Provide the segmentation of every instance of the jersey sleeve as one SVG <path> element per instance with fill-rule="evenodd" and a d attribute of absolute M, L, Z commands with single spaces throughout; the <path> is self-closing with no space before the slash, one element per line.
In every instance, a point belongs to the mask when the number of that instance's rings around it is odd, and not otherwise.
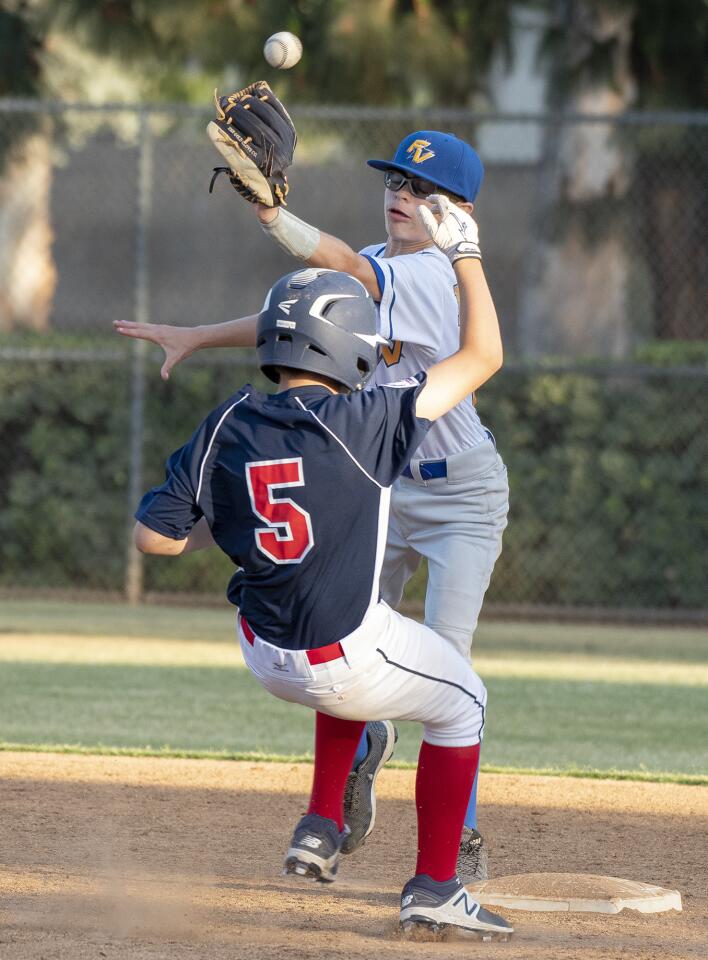
<path fill-rule="evenodd" d="M 433 355 L 437 353 L 441 340 L 441 325 L 446 291 L 454 285 L 454 274 L 446 257 L 430 249 L 417 253 L 384 258 L 368 252 L 363 254 L 372 266 L 376 274 L 381 292 L 379 311 L 380 322 L 379 331 L 387 340 L 415 344 L 426 349 Z"/>
<path fill-rule="evenodd" d="M 193 466 L 197 433 L 190 441 L 171 455 L 166 462 L 166 478 L 164 483 L 149 490 L 143 497 L 135 514 L 136 519 L 154 531 L 172 539 L 181 540 L 186 538 L 195 524 L 203 514 L 196 501 L 196 486 Z"/>
<path fill-rule="evenodd" d="M 215 434 L 224 412 L 234 402 L 231 397 L 204 420 L 187 443 L 169 456 L 166 463 L 166 478 L 164 483 L 149 490 L 143 497 L 135 514 L 136 519 L 154 531 L 172 539 L 181 540 L 187 537 L 194 526 L 203 515 L 203 511 L 199 505 L 199 496 L 205 480 L 205 469 L 214 445 Z"/>

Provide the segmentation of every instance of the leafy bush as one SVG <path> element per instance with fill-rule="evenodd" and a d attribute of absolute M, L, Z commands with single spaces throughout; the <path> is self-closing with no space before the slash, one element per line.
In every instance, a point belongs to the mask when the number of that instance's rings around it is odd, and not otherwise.
<path fill-rule="evenodd" d="M 626 607 L 700 608 L 708 605 L 705 577 L 708 531 L 704 498 L 708 476 L 708 435 L 705 430 L 708 376 L 660 367 L 639 372 L 624 367 L 602 372 L 503 371 L 480 394 L 480 415 L 494 432 L 509 470 L 512 514 L 488 597 L 497 602 Z M 3 455 L 0 465 L 0 585 L 123 590 L 126 552 L 135 504 L 128 504 L 130 425 L 130 366 L 127 360 L 115 362 L 0 360 L 0 433 Z M 254 379 L 253 371 L 227 363 L 217 366 L 185 365 L 164 385 L 149 367 L 144 448 L 144 487 L 161 482 L 166 455 L 187 439 L 204 414 L 248 379 Z M 147 590 L 222 593 L 232 569 L 228 560 L 213 550 L 180 559 L 147 558 L 145 586 Z"/>
<path fill-rule="evenodd" d="M 708 435 L 705 430 L 708 376 L 672 376 L 670 371 L 621 372 L 598 376 L 582 374 L 503 373 L 483 390 L 479 413 L 494 431 L 509 470 L 511 510 L 502 553 L 490 589 L 490 599 L 501 602 L 524 602 L 619 607 L 705 607 L 708 603 L 705 580 L 708 538 L 705 494 L 708 477 Z"/>

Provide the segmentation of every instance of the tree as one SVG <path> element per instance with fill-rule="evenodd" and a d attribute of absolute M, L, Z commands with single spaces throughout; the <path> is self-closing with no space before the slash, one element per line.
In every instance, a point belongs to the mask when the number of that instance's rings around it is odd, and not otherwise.
<path fill-rule="evenodd" d="M 371 104 L 466 104 L 482 93 L 487 67 L 499 43 L 508 40 L 512 0 L 499 0 L 490 18 L 483 0 L 357 0 L 258 0 L 62 0 L 9 0 L 0 16 L 0 95 L 81 100 L 186 100 L 207 103 L 215 86 L 231 90 L 261 76 L 274 81 L 278 92 L 288 100 Z M 56 278 L 51 252 L 50 208 L 52 120 L 37 114 L 10 113 L 2 153 L 4 168 L 0 185 L 0 264 L 8 280 L 0 300 L 0 331 L 18 327 L 47 328 Z M 264 63 L 261 46 L 275 24 L 302 37 L 305 51 L 301 67 L 292 72 L 275 71 Z"/>
<path fill-rule="evenodd" d="M 520 324 L 529 353 L 555 352 L 625 354 L 635 332 L 628 328 L 626 296 L 637 283 L 637 261 L 643 256 L 653 305 L 655 336 L 688 335 L 685 316 L 701 317 L 700 301 L 705 302 L 708 212 L 705 199 L 708 170 L 705 160 L 691 158 L 681 133 L 646 134 L 614 123 L 568 123 L 551 126 L 545 142 L 536 213 L 537 246 L 530 255 Z M 548 4 L 549 22 L 543 53 L 549 72 L 549 106 L 555 114 L 598 113 L 620 116 L 629 109 L 694 108 L 705 102 L 708 85 L 708 12 L 703 0 L 681 0 L 668 6 L 656 0 L 562 0 Z M 645 248 L 632 251 L 622 224 L 630 200 L 638 201 L 645 212 L 644 230 Z M 703 207 L 701 216 L 678 210 L 678 197 L 693 197 L 692 202 Z M 692 335 L 702 335 L 696 323 Z M 695 267 L 687 262 L 689 251 Z"/>
<path fill-rule="evenodd" d="M 56 281 L 56 273 L 50 254 L 52 236 L 49 224 L 49 154 L 47 140 L 29 117 L 18 112 L 6 114 L 0 137 L 0 271 L 5 279 L 0 294 L 0 332 L 16 325 L 42 329 L 46 326 Z M 36 96 L 41 88 L 40 54 L 42 47 L 42 36 L 31 21 L 26 2 L 0 9 L 0 56 L 3 67 L 0 77 L 0 96 Z"/>

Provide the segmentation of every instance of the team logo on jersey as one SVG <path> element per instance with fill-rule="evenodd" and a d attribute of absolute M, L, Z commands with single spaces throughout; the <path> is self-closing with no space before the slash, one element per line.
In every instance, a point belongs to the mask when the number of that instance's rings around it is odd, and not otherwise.
<path fill-rule="evenodd" d="M 412 155 L 411 158 L 414 163 L 421 163 L 435 156 L 435 153 L 431 150 L 427 150 L 426 148 L 430 147 L 430 142 L 420 138 L 412 142 L 408 147 L 406 152 Z"/>
<path fill-rule="evenodd" d="M 278 304 L 278 308 L 282 310 L 286 315 L 290 315 L 291 306 L 298 302 L 296 298 L 292 300 L 283 301 Z"/>
<path fill-rule="evenodd" d="M 390 346 L 387 344 L 381 346 L 381 357 L 388 368 L 389 367 L 397 364 L 400 362 L 402 349 L 402 342 L 397 340 L 392 342 Z"/>

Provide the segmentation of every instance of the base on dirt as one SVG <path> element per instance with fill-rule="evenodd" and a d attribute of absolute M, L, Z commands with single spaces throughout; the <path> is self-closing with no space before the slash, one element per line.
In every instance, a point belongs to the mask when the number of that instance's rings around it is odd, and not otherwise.
<path fill-rule="evenodd" d="M 680 892 L 640 882 L 618 878 L 598 875 L 562 873 L 531 873 L 494 878 L 475 884 L 468 884 L 467 888 L 484 907 L 493 906 L 530 911 L 556 911 L 616 914 L 625 908 L 647 913 L 651 913 L 682 909 Z"/>

